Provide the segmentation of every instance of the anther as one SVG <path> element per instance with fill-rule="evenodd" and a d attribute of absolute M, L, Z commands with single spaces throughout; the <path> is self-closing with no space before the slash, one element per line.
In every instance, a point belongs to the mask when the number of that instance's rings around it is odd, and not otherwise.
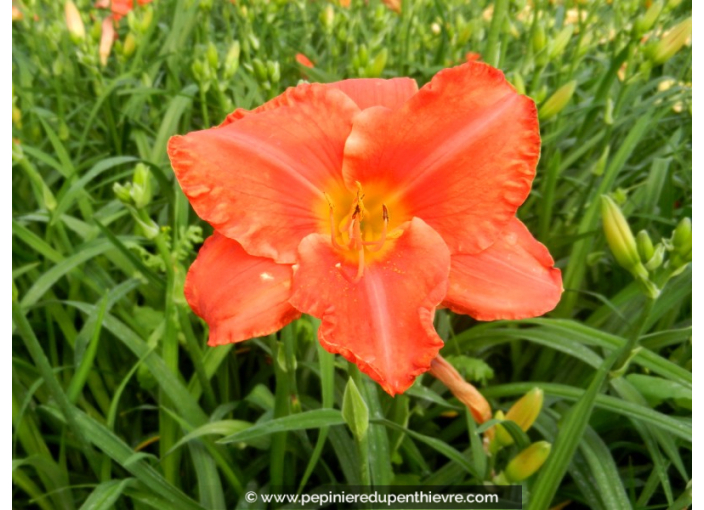
<path fill-rule="evenodd" d="M 383 226 L 382 233 L 380 237 L 377 241 L 362 243 L 368 247 L 369 252 L 376 252 L 380 250 L 386 242 L 389 218 L 388 210 L 385 204 L 382 204 L 382 208 Z"/>

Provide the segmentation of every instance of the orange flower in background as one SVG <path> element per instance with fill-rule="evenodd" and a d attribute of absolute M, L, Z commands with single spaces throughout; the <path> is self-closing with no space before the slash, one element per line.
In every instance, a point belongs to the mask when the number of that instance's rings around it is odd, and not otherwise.
<path fill-rule="evenodd" d="M 96 3 L 96 7 L 101 8 L 110 8 L 113 17 L 116 23 L 123 17 L 127 15 L 130 11 L 134 9 L 134 0 L 98 0 Z M 144 5 L 149 3 L 153 0 L 137 0 L 138 5 Z"/>
<path fill-rule="evenodd" d="M 318 337 L 328 351 L 341 354 L 382 385 L 392 395 L 405 391 L 418 375 L 429 370 L 443 343 L 433 328 L 434 309 L 442 307 L 483 320 L 514 319 L 538 316 L 554 308 L 562 292 L 561 276 L 546 248 L 535 239 L 514 215 L 529 193 L 541 149 L 536 109 L 532 100 L 516 93 L 500 71 L 475 61 L 440 72 L 419 91 L 414 79 L 357 79 L 328 84 L 301 84 L 252 111 L 236 110 L 218 127 L 171 138 L 167 150 L 179 183 L 198 215 L 212 225 L 216 231 L 205 243 L 187 276 L 185 294 L 190 305 L 210 326 L 209 345 L 221 345 L 272 333 L 305 312 L 321 319 Z"/>
<path fill-rule="evenodd" d="M 313 62 L 308 59 L 305 55 L 301 53 L 297 53 L 295 57 L 296 62 L 303 66 L 310 68 L 313 68 L 314 66 Z"/>

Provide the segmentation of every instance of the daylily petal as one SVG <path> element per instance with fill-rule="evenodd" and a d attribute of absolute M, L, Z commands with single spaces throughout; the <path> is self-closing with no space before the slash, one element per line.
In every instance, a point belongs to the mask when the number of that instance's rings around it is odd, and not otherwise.
<path fill-rule="evenodd" d="M 294 275 L 291 304 L 302 312 L 316 316 L 322 320 L 318 335 L 322 345 L 330 352 L 340 354 L 353 363 L 375 380 L 391 395 L 405 391 L 413 382 L 416 376 L 428 370 L 443 343 L 433 328 L 433 316 L 435 308 L 445 295 L 450 261 L 449 251 L 439 235 L 420 219 L 416 218 L 400 227 L 405 231 L 382 258 L 374 261 L 367 266 L 361 279 L 355 284 L 348 278 L 358 270 L 355 264 L 341 261 L 340 253 L 331 246 L 329 236 L 314 234 L 304 238 L 299 248 L 299 266 Z"/>
<path fill-rule="evenodd" d="M 272 258 L 281 263 L 293 263 L 296 259 L 296 249 L 301 239 L 313 232 L 328 231 L 326 192 L 333 194 L 344 193 L 340 170 L 344 144 L 351 127 L 351 119 L 359 110 L 352 100 L 339 91 L 321 85 L 311 84 L 289 89 L 284 99 L 286 105 L 243 118 L 224 126 L 174 137 L 169 140 L 168 153 L 181 187 L 198 215 L 210 223 L 218 232 L 241 243 L 247 252 L 253 255 Z"/>
<path fill-rule="evenodd" d="M 414 79 L 402 77 L 404 78 L 382 79 L 377 78 L 361 79 L 350 79 L 327 84 L 327 86 L 339 89 L 355 101 L 361 110 L 375 106 L 383 106 L 393 110 L 397 109 L 418 91 L 418 86 Z"/>
<path fill-rule="evenodd" d="M 553 267 L 554 262 L 546 247 L 537 241 L 520 221 L 514 217 L 493 245 L 478 254 L 453 254 L 448 292 L 443 305 L 458 313 L 470 315 L 478 320 L 521 319 L 539 316 L 553 309 L 559 301 L 562 291 L 562 279 L 560 270 Z"/>
<path fill-rule="evenodd" d="M 397 203 L 407 218 L 420 217 L 440 234 L 453 252 L 476 253 L 490 246 L 505 227 L 529 193 L 540 151 L 540 141 L 536 108 L 532 99 L 518 94 L 499 71 L 483 63 L 473 62 L 442 71 L 402 106 L 394 111 L 378 107 L 362 111 L 354 120 L 354 126 L 346 144 L 343 173 L 348 189 L 355 189 L 356 181 L 360 182 L 368 196 L 374 195 L 376 187 L 387 194 L 386 203 Z"/>
<path fill-rule="evenodd" d="M 278 264 L 270 259 L 251 256 L 236 242 L 216 233 L 205 241 L 187 275 L 184 292 L 187 300 L 194 312 L 208 323 L 210 332 L 208 344 L 212 346 L 227 344 L 273 333 L 301 315 L 290 303 L 292 269 L 290 265 Z"/>

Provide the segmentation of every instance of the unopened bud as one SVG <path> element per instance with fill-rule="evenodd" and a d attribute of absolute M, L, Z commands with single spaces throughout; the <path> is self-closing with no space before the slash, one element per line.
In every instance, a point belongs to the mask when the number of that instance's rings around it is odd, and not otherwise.
<path fill-rule="evenodd" d="M 262 82 L 267 81 L 268 77 L 268 74 L 266 66 L 259 58 L 253 58 L 252 63 L 254 74 L 257 79 Z"/>
<path fill-rule="evenodd" d="M 665 251 L 665 246 L 662 244 L 658 244 L 655 248 L 654 252 L 651 258 L 644 262 L 645 268 L 649 271 L 653 271 L 661 266 L 664 260 Z"/>
<path fill-rule="evenodd" d="M 379 77 L 382 73 L 386 65 L 387 60 L 388 56 L 388 50 L 384 47 L 367 66 L 367 77 Z"/>
<path fill-rule="evenodd" d="M 652 241 L 649 235 L 646 230 L 640 230 L 636 236 L 636 242 L 639 255 L 642 262 L 645 263 L 651 259 L 654 255 L 655 251 Z"/>
<path fill-rule="evenodd" d="M 663 9 L 664 5 L 663 0 L 655 0 L 650 6 L 644 15 L 637 20 L 634 25 L 634 34 L 636 38 L 639 38 L 653 27 L 656 21 Z"/>
<path fill-rule="evenodd" d="M 491 418 L 492 414 L 490 405 L 474 386 L 468 383 L 450 363 L 439 355 L 432 361 L 429 373 L 441 381 L 452 392 L 454 396 L 468 408 L 476 422 L 481 424 Z"/>
<path fill-rule="evenodd" d="M 342 416 L 356 440 L 361 440 L 366 436 L 369 425 L 369 410 L 367 405 L 360 393 L 353 379 L 350 378 L 344 391 L 342 405 Z"/>
<path fill-rule="evenodd" d="M 134 203 L 137 208 L 143 208 L 151 203 L 152 197 L 152 191 L 151 174 L 149 169 L 144 163 L 139 163 L 135 168 L 133 176 L 133 183 L 131 193 Z"/>
<path fill-rule="evenodd" d="M 280 66 L 278 62 L 267 61 L 267 74 L 269 78 L 272 83 L 278 83 L 280 79 L 281 75 L 280 70 Z"/>
<path fill-rule="evenodd" d="M 139 30 L 143 33 L 147 31 L 150 27 L 153 21 L 154 13 L 152 6 L 148 5 L 143 6 L 141 14 L 141 19 L 138 25 Z"/>
<path fill-rule="evenodd" d="M 539 118 L 542 120 L 546 120 L 555 116 L 566 106 L 572 97 L 575 91 L 577 83 L 574 79 L 558 89 L 554 94 L 543 103 L 539 110 Z"/>
<path fill-rule="evenodd" d="M 240 46 L 240 42 L 237 40 L 231 44 L 225 59 L 223 76 L 227 79 L 231 78 L 236 72 L 239 66 L 240 54 L 241 50 Z"/>
<path fill-rule="evenodd" d="M 85 36 L 85 27 L 81 18 L 80 13 L 74 2 L 70 0 L 67 0 L 64 6 L 65 15 L 67 27 L 72 40 L 76 44 L 84 40 Z"/>
<path fill-rule="evenodd" d="M 648 274 L 641 262 L 637 249 L 636 241 L 628 224 L 623 214 L 617 204 L 608 195 L 601 195 L 601 208 L 604 232 L 608 244 L 618 264 L 639 278 L 648 278 Z"/>
<path fill-rule="evenodd" d="M 551 451 L 551 444 L 546 441 L 540 441 L 530 445 L 530 446 L 522 451 L 510 461 L 503 474 L 509 483 L 519 482 L 528 478 L 538 471 L 545 462 Z"/>
<path fill-rule="evenodd" d="M 218 69 L 219 61 L 217 48 L 211 40 L 208 45 L 206 53 L 206 58 L 208 63 L 213 70 Z"/>
<path fill-rule="evenodd" d="M 651 59 L 655 65 L 659 65 L 664 63 L 677 53 L 681 49 L 692 34 L 692 18 L 690 17 L 681 22 L 670 30 L 652 49 Z"/>
<path fill-rule="evenodd" d="M 574 25 L 568 25 L 563 28 L 551 43 L 549 50 L 549 55 L 550 61 L 563 53 L 572 36 L 574 32 Z"/>
<path fill-rule="evenodd" d="M 692 224 L 690 218 L 685 217 L 680 221 L 675 229 L 672 240 L 672 243 L 676 252 L 684 257 L 688 256 L 691 261 L 692 244 Z"/>
<path fill-rule="evenodd" d="M 524 431 L 528 431 L 537 418 L 542 408 L 544 397 L 544 393 L 542 389 L 538 388 L 533 388 L 517 401 L 513 405 L 506 414 L 506 420 L 510 420 L 514 422 Z"/>
<path fill-rule="evenodd" d="M 116 181 L 113 185 L 113 191 L 118 199 L 122 202 L 126 204 L 132 204 L 132 199 L 131 193 L 132 183 L 125 183 L 124 185 Z"/>
<path fill-rule="evenodd" d="M 546 47 L 547 41 L 546 33 L 543 27 L 539 25 L 536 28 L 531 41 L 533 50 L 536 55 L 542 51 Z"/>
<path fill-rule="evenodd" d="M 103 21 L 101 27 L 102 28 L 99 49 L 99 55 L 101 64 L 103 67 L 107 65 L 108 60 L 113 44 L 115 36 L 115 33 L 112 16 L 108 16 Z"/>
<path fill-rule="evenodd" d="M 328 5 L 320 12 L 320 19 L 321 23 L 326 30 L 329 31 L 333 28 L 335 14 L 332 5 Z"/>
<path fill-rule="evenodd" d="M 122 49 L 122 55 L 126 58 L 131 57 L 134 53 L 136 49 L 136 39 L 133 33 L 131 32 L 125 37 Z"/>

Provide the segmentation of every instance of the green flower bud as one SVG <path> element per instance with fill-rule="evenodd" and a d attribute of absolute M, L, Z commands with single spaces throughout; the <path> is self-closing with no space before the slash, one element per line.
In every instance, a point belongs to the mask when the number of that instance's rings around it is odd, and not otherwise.
<path fill-rule="evenodd" d="M 601 195 L 601 207 L 603 227 L 607 242 L 618 264 L 633 274 L 638 277 L 648 279 L 648 274 L 641 262 L 637 249 L 636 241 L 626 220 L 617 204 L 608 195 Z"/>
<path fill-rule="evenodd" d="M 138 209 L 145 207 L 151 203 L 152 197 L 152 189 L 151 174 L 149 169 L 144 163 L 139 163 L 136 167 L 133 176 L 131 195 L 135 205 Z"/>
<path fill-rule="evenodd" d="M 543 390 L 539 388 L 533 388 L 516 402 L 511 407 L 504 417 L 500 411 L 496 412 L 495 419 L 508 420 L 515 422 L 523 431 L 528 431 L 537 418 L 541 410 L 543 404 L 544 396 Z M 495 435 L 492 444 L 495 452 L 502 447 L 511 445 L 515 442 L 511 435 L 501 424 L 495 426 Z"/>
<path fill-rule="evenodd" d="M 566 106 L 572 97 L 575 91 L 577 83 L 574 79 L 558 89 L 554 94 L 543 103 L 539 110 L 539 116 L 540 120 L 546 120 L 555 116 Z"/>
<path fill-rule="evenodd" d="M 545 31 L 543 27 L 539 25 L 536 29 L 531 40 L 533 50 L 536 55 L 540 53 L 547 45 L 547 39 Z"/>
<path fill-rule="evenodd" d="M 369 425 L 369 411 L 367 405 L 363 399 L 353 379 L 350 378 L 344 391 L 342 405 L 342 416 L 355 438 L 360 440 L 366 437 Z"/>
<path fill-rule="evenodd" d="M 267 74 L 269 78 L 272 83 L 278 83 L 280 79 L 281 74 L 280 73 L 280 66 L 278 62 L 267 61 Z"/>
<path fill-rule="evenodd" d="M 253 69 L 255 77 L 261 82 L 267 81 L 268 77 L 268 72 L 266 67 L 264 63 L 258 58 L 254 58 L 252 61 Z"/>
<path fill-rule="evenodd" d="M 368 50 L 365 44 L 360 45 L 358 52 L 359 60 L 359 61 L 362 66 L 366 66 L 369 60 Z"/>
<path fill-rule="evenodd" d="M 574 32 L 574 25 L 568 25 L 563 28 L 551 43 L 549 47 L 549 59 L 552 60 L 563 53 L 572 36 Z"/>
<path fill-rule="evenodd" d="M 652 257 L 645 262 L 645 268 L 649 271 L 653 271 L 661 266 L 664 260 L 665 251 L 665 246 L 662 244 L 658 244 L 654 252 Z"/>
<path fill-rule="evenodd" d="M 692 241 L 692 226 L 690 218 L 684 217 L 678 224 L 673 234 L 672 241 L 673 246 L 676 252 L 684 258 L 688 257 L 691 261 Z"/>
<path fill-rule="evenodd" d="M 687 40 L 692 36 L 692 18 L 690 17 L 681 22 L 670 30 L 653 48 L 650 56 L 652 61 L 656 66 L 664 63 L 677 53 L 684 45 Z"/>
<path fill-rule="evenodd" d="M 379 77 L 382 73 L 385 67 L 387 61 L 388 55 L 388 50 L 384 47 L 369 64 L 367 67 L 366 75 L 369 77 Z"/>
<path fill-rule="evenodd" d="M 131 57 L 134 53 L 136 49 L 136 39 L 131 31 L 125 38 L 122 48 L 122 53 L 123 57 L 127 58 Z"/>
<path fill-rule="evenodd" d="M 206 56 L 208 64 L 210 65 L 211 69 L 215 70 L 218 68 L 219 64 L 218 52 L 217 48 L 211 40 L 208 45 L 206 52 Z"/>
<path fill-rule="evenodd" d="M 225 59 L 224 66 L 223 76 L 228 79 L 235 75 L 236 71 L 238 70 L 241 50 L 240 46 L 240 42 L 237 40 L 231 44 Z"/>
<path fill-rule="evenodd" d="M 118 199 L 123 203 L 131 205 L 132 201 L 131 191 L 132 183 L 127 183 L 123 184 L 116 182 L 113 186 L 113 191 Z"/>
<path fill-rule="evenodd" d="M 151 5 L 146 5 L 141 7 L 141 20 L 136 28 L 143 33 L 147 31 L 150 27 L 152 23 L 154 15 L 153 9 Z"/>
<path fill-rule="evenodd" d="M 641 230 L 636 237 L 636 241 L 638 252 L 640 256 L 641 261 L 644 263 L 648 262 L 654 255 L 655 251 L 652 241 L 646 230 Z"/>
<path fill-rule="evenodd" d="M 551 444 L 546 441 L 540 441 L 530 445 L 530 446 L 522 451 L 510 461 L 504 472 L 504 476 L 508 482 L 519 482 L 528 478 L 534 474 L 545 462 L 551 451 Z"/>
<path fill-rule="evenodd" d="M 663 9 L 664 5 L 663 0 L 657 0 L 653 2 L 644 15 L 637 20 L 634 25 L 634 34 L 636 38 L 639 38 L 653 27 L 656 21 Z"/>

